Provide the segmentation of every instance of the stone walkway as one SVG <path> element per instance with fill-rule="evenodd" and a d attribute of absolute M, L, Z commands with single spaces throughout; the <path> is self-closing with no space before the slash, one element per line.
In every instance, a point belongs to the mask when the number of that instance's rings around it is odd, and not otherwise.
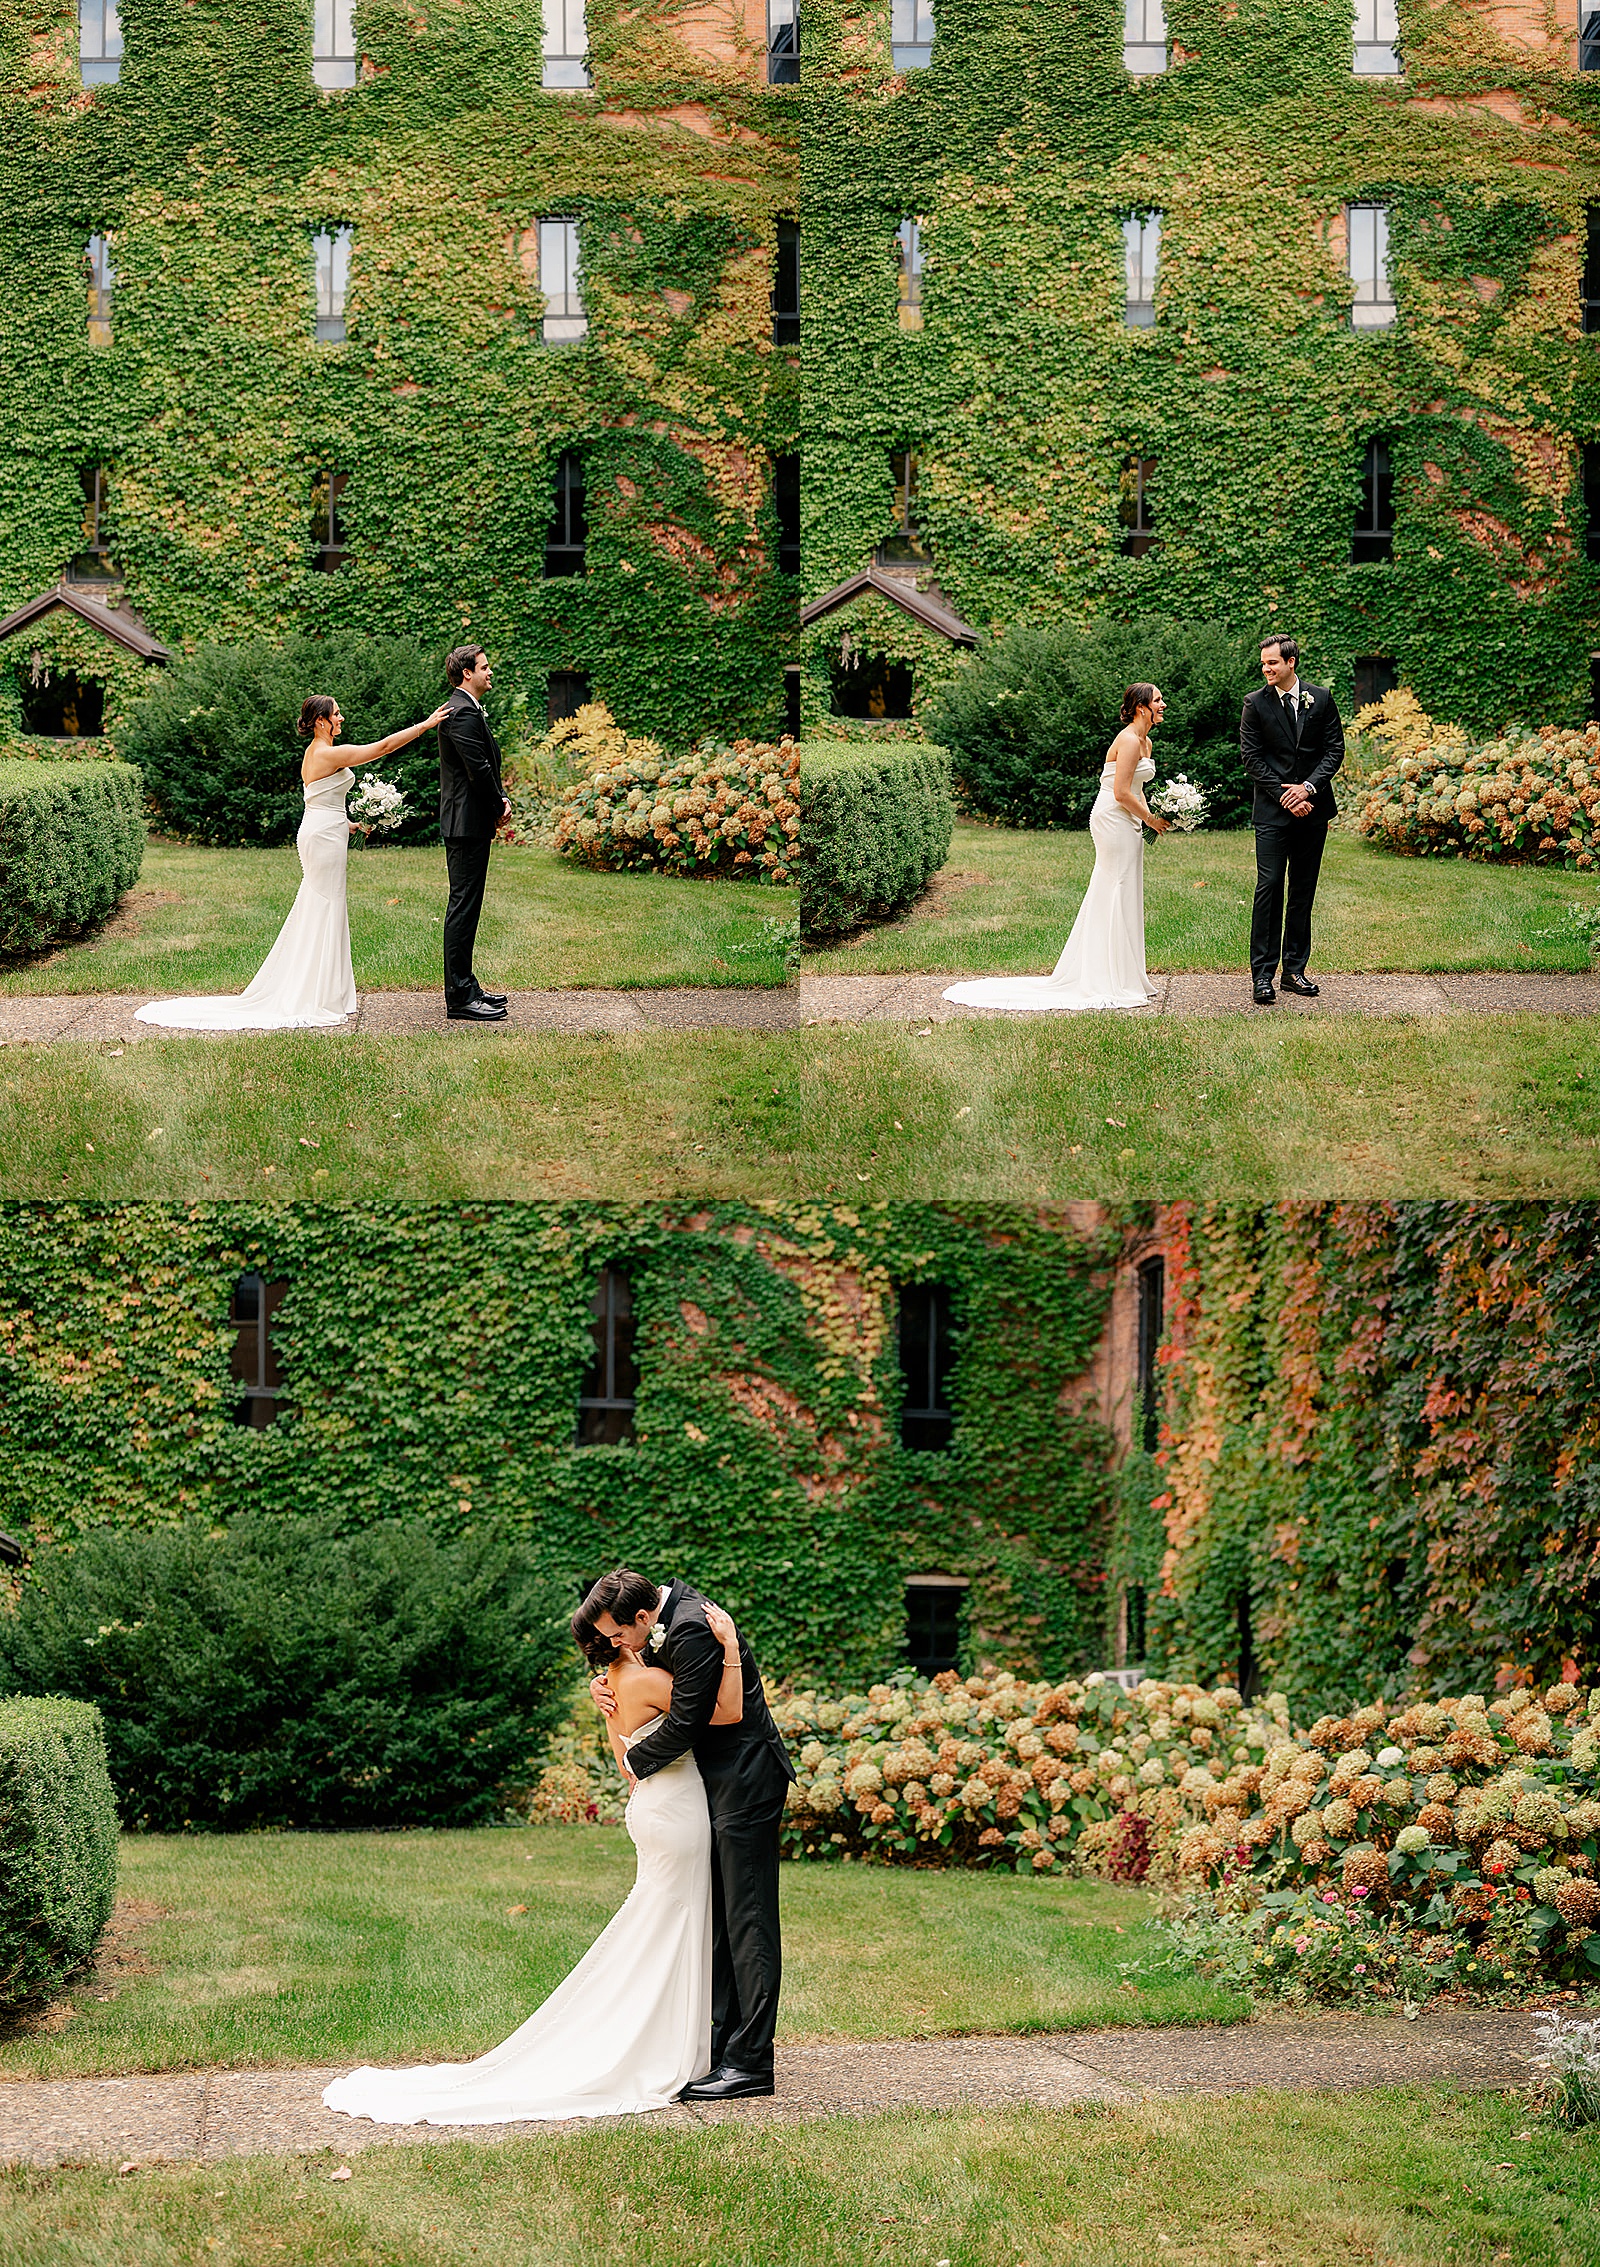
<path fill-rule="evenodd" d="M 729 987 L 644 990 L 571 989 L 521 992 L 510 995 L 508 1021 L 473 1027 L 449 1024 L 439 993 L 418 991 L 378 992 L 360 996 L 356 1017 L 324 1034 L 329 1037 L 410 1035 L 440 1031 L 620 1033 L 658 1029 L 679 1031 L 718 1028 L 773 1030 L 793 1028 L 799 1021 L 798 995 L 793 988 L 758 989 Z M 135 1011 L 155 995 L 136 993 L 0 997 L 0 1045 L 70 1041 L 125 1045 L 159 1036 L 242 1036 L 237 1034 L 175 1034 L 136 1021 Z"/>
<path fill-rule="evenodd" d="M 1532 1013 L 1571 1016 L 1600 1016 L 1600 973 L 1323 974 L 1319 971 L 1320 996 L 1312 1001 L 1281 993 L 1275 1009 L 1256 1009 L 1246 973 L 1151 973 L 1158 994 L 1148 1009 L 1128 1011 L 1136 1016 L 1210 1018 L 1238 1014 L 1254 1017 L 1349 1015 L 1411 1017 L 1456 1013 Z M 938 1022 L 971 1017 L 1036 1022 L 1039 1012 L 986 1009 L 942 999 L 945 987 L 968 979 L 948 974 L 802 975 L 799 986 L 801 1020 L 804 1024 Z"/>
<path fill-rule="evenodd" d="M 794 2045 L 780 2049 L 777 2096 L 767 2101 L 657 2112 L 652 2124 L 669 2127 L 858 2115 L 891 2109 L 1025 2103 L 1060 2108 L 1079 2101 L 1130 2102 L 1146 2094 L 1220 2093 L 1258 2088 L 1349 2089 L 1444 2080 L 1476 2091 L 1525 2083 L 1537 2020 L 1532 2012 L 1441 2008 L 1407 2022 L 1398 2017 L 1321 2017 L 1241 2026 L 1101 2031 L 1034 2036 Z M 0 2165 L 103 2160 L 130 2164 L 330 2149 L 344 2156 L 375 2145 L 428 2145 L 444 2138 L 505 2139 L 530 2127 L 380 2128 L 325 2111 L 320 2092 L 342 2068 L 182 2072 L 148 2076 L 0 2083 Z"/>

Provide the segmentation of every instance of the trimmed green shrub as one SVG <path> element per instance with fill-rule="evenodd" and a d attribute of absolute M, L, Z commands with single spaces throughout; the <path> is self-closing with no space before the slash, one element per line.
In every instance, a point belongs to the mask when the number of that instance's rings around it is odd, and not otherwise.
<path fill-rule="evenodd" d="M 105 917 L 139 877 L 146 836 L 140 773 L 127 763 L 94 761 L 34 762 L 0 762 L 0 954 L 37 952 L 59 935 L 74 933 Z"/>
<path fill-rule="evenodd" d="M 90 1959 L 114 1907 L 117 1879 L 117 1822 L 101 1717 L 93 1706 L 62 1698 L 16 1698 L 0 1702 L 0 2008 L 9 2008 L 49 1990 Z"/>
<path fill-rule="evenodd" d="M 181 836 L 212 845 L 269 845 L 293 839 L 304 808 L 299 769 L 304 747 L 295 729 L 304 698 L 316 692 L 336 697 L 344 719 L 343 741 L 369 743 L 430 713 L 447 695 L 442 654 L 408 638 L 347 636 L 293 637 L 279 644 L 261 638 L 238 646 L 207 645 L 161 674 L 119 737 L 119 748 L 144 769 L 149 795 L 164 824 Z M 436 735 L 427 734 L 377 768 L 406 792 L 411 814 L 388 841 L 437 841 L 438 755 Z M 496 697 L 491 695 L 491 719 L 500 721 Z"/>
<path fill-rule="evenodd" d="M 828 935 L 895 914 L 915 898 L 948 856 L 954 816 L 949 757 L 942 748 L 924 744 L 852 745 L 821 743 L 801 746 L 799 873 L 802 929 L 810 936 Z"/>
<path fill-rule="evenodd" d="M 138 1828 L 466 1826 L 500 1816 L 502 1782 L 523 1776 L 565 1708 L 576 1662 L 559 1600 L 526 1572 L 526 1548 L 493 1528 L 442 1541 L 419 1521 L 390 1521 L 346 1534 L 325 1517 L 253 1514 L 218 1532 L 200 1521 L 146 1532 L 100 1527 L 70 1548 L 40 1548 L 16 1614 L 0 1625 L 0 1679 L 13 1689 L 62 1691 L 103 1705 L 111 1774 L 126 1820 Z"/>
<path fill-rule="evenodd" d="M 1215 623 L 1188 623 L 1153 618 L 1017 629 L 985 648 L 932 700 L 927 729 L 950 750 L 958 793 L 965 808 L 1009 824 L 1034 828 L 1086 827 L 1107 751 L 1117 731 L 1122 698 L 1129 683 L 1154 681 L 1165 695 L 1168 709 L 1153 743 L 1160 781 L 1182 772 L 1208 795 L 1207 828 L 1242 828 L 1250 818 L 1250 787 L 1239 758 L 1239 718 L 1242 699 L 1260 683 L 1257 648 Z"/>

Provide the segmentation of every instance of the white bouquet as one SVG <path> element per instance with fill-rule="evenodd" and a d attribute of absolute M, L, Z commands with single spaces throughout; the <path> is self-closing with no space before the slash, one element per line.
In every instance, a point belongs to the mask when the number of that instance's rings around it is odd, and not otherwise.
<path fill-rule="evenodd" d="M 1188 781 L 1185 775 L 1179 773 L 1151 800 L 1153 807 L 1170 821 L 1177 830 L 1188 832 L 1202 826 L 1206 816 L 1207 800 L 1204 791 L 1197 785 Z"/>
<path fill-rule="evenodd" d="M 349 799 L 347 809 L 350 820 L 377 833 L 390 832 L 404 821 L 409 812 L 406 798 L 400 787 L 379 777 L 368 776 Z"/>

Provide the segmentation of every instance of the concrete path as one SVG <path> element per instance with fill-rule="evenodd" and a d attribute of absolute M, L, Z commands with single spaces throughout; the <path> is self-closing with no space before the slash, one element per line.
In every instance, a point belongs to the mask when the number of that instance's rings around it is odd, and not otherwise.
<path fill-rule="evenodd" d="M 1386 1017 L 1430 1016 L 1456 1012 L 1600 1016 L 1600 972 L 1523 974 L 1504 972 L 1440 975 L 1401 973 L 1355 975 L 1318 973 L 1319 998 L 1307 1001 L 1282 992 L 1274 1009 L 1256 1009 L 1246 973 L 1151 973 L 1158 994 L 1148 1009 L 1127 1011 L 1135 1016 L 1207 1018 L 1238 1014 L 1256 1017 L 1355 1015 Z M 1042 1021 L 1039 1011 L 994 1010 L 946 1001 L 941 995 L 948 985 L 969 979 L 947 974 L 804 975 L 799 979 L 800 1019 L 804 1024 L 937 1022 L 974 1017 L 1013 1021 Z"/>
<path fill-rule="evenodd" d="M 356 1017 L 322 1035 L 331 1037 L 408 1035 L 438 1031 L 619 1033 L 658 1029 L 679 1031 L 718 1028 L 773 1030 L 793 1028 L 799 1021 L 798 995 L 793 987 L 774 989 L 734 988 L 682 988 L 651 990 L 574 989 L 512 993 L 507 1022 L 480 1026 L 450 1025 L 439 993 L 418 991 L 380 992 L 360 996 Z M 155 995 L 135 993 L 0 997 L 0 1045 L 68 1041 L 126 1045 L 160 1036 L 250 1036 L 246 1034 L 175 1034 L 136 1021 L 135 1011 Z"/>
<path fill-rule="evenodd" d="M 1534 2013 L 1442 2008 L 1417 2017 L 1318 2017 L 1238 2026 L 1104 2031 L 1035 2036 L 793 2045 L 780 2048 L 775 2099 L 700 2109 L 680 2105 L 654 2115 L 653 2124 L 671 2127 L 868 2114 L 893 2108 L 1026 2103 L 1058 2108 L 1087 2099 L 1124 2103 L 1145 2094 L 1217 2093 L 1258 2088 L 1348 2089 L 1443 2080 L 1476 2090 L 1523 2084 L 1535 2043 Z M 184 2072 L 120 2078 L 0 2082 L 0 2163 L 42 2166 L 93 2159 L 128 2164 L 330 2149 L 344 2156 L 374 2145 L 426 2145 L 444 2138 L 504 2139 L 530 2126 L 380 2128 L 324 2110 L 320 2093 L 341 2068 Z"/>

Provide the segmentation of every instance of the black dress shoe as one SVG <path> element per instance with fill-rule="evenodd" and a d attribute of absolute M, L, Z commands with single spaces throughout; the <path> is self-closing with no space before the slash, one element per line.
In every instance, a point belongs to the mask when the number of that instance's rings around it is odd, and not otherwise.
<path fill-rule="evenodd" d="M 1301 973 L 1283 971 L 1280 980 L 1281 988 L 1286 992 L 1302 997 L 1313 998 L 1319 996 L 1319 986 Z"/>
<path fill-rule="evenodd" d="M 476 999 L 493 1007 L 504 1008 L 508 1005 L 508 995 L 480 990 L 475 995 Z"/>
<path fill-rule="evenodd" d="M 452 1020 L 468 1020 L 478 1022 L 485 1022 L 507 1020 L 508 1011 L 504 1005 L 493 1005 L 487 999 L 474 998 L 460 1005 L 447 1007 L 447 1019 Z"/>
<path fill-rule="evenodd" d="M 775 2082 L 771 2075 L 741 2071 L 724 2064 L 701 2079 L 692 2082 L 681 2091 L 678 2099 L 685 2102 L 718 2101 L 771 2096 L 775 2093 Z"/>
<path fill-rule="evenodd" d="M 1253 989 L 1254 1004 L 1263 1005 L 1275 1004 L 1276 994 L 1272 982 L 1266 978 L 1255 982 Z"/>

